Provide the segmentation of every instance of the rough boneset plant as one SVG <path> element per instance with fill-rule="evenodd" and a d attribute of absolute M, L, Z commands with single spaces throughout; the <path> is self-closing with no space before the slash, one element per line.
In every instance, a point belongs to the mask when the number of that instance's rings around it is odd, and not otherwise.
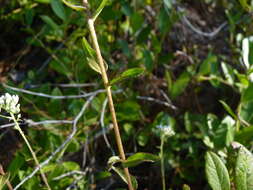
<path fill-rule="evenodd" d="M 15 123 L 14 129 L 18 130 L 18 131 L 24 140 L 31 153 L 37 167 L 39 167 L 39 162 L 36 155 L 31 146 L 29 142 L 21 128 L 18 123 L 21 117 L 20 110 L 19 97 L 16 95 L 11 95 L 7 93 L 6 94 L 1 96 L 0 99 L 0 112 L 3 110 L 10 114 L 10 116 L 0 115 L 2 117 L 11 120 Z M 47 188 L 47 189 L 51 190 L 46 177 L 44 173 L 40 170 L 42 178 Z"/>
<path fill-rule="evenodd" d="M 95 14 L 96 15 L 92 16 L 89 9 L 89 5 L 87 0 L 83 0 L 83 4 L 85 8 L 86 6 L 88 10 L 87 9 L 88 24 L 93 44 L 94 47 L 96 52 L 97 60 L 99 64 L 100 69 L 104 85 L 105 86 L 108 99 L 109 106 L 112 118 L 116 140 L 120 157 L 123 161 L 126 160 L 126 159 L 122 142 L 118 125 L 114 106 L 111 89 L 105 67 L 104 61 L 102 57 L 98 42 L 96 33 L 94 25 L 94 23 L 98 15 L 102 10 L 102 9 L 105 5 L 106 1 L 102 1 L 101 5 L 102 5 Z M 128 168 L 124 168 L 124 170 L 127 180 L 128 186 L 130 190 L 134 190 L 133 186 L 132 185 L 131 179 Z"/>

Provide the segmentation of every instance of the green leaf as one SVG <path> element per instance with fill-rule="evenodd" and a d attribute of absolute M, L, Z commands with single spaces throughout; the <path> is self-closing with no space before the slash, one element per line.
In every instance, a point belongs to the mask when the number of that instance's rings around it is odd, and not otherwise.
<path fill-rule="evenodd" d="M 51 3 L 50 1 L 52 9 L 57 16 L 64 21 L 66 20 L 66 16 L 64 7 L 61 0 L 51 0 Z"/>
<path fill-rule="evenodd" d="M 172 98 L 173 99 L 174 99 L 182 93 L 183 93 L 185 89 L 190 81 L 191 77 L 189 73 L 188 72 L 184 72 L 184 73 L 180 75 L 178 79 L 174 82 L 170 93 Z"/>
<path fill-rule="evenodd" d="M 107 164 L 109 168 L 109 171 L 113 166 L 113 165 L 117 163 L 122 162 L 122 160 L 118 157 L 120 156 L 112 156 L 108 159 Z"/>
<path fill-rule="evenodd" d="M 84 36 L 82 39 L 82 45 L 84 50 L 86 54 L 93 58 L 97 55 L 96 54 L 95 50 L 91 47 L 89 43 Z"/>
<path fill-rule="evenodd" d="M 146 146 L 149 140 L 150 136 L 147 134 L 150 134 L 146 131 L 142 131 L 138 134 L 137 139 L 137 141 L 139 145 L 143 147 Z"/>
<path fill-rule="evenodd" d="M 50 0 L 35 0 L 35 2 L 43 3 L 48 4 L 50 3 Z"/>
<path fill-rule="evenodd" d="M 133 167 L 140 164 L 140 163 L 145 162 L 155 162 L 160 160 L 159 156 L 154 155 L 149 153 L 144 153 L 138 152 L 140 153 L 137 153 L 127 158 L 127 160 L 126 160 L 122 163 L 123 167 Z"/>
<path fill-rule="evenodd" d="M 97 20 L 96 19 L 99 15 L 103 9 L 106 5 L 108 0 L 102 0 L 101 4 L 99 6 L 95 12 L 95 14 L 93 16 L 93 20 Z"/>
<path fill-rule="evenodd" d="M 225 104 L 227 103 L 221 100 L 218 101 L 223 105 L 223 106 L 226 111 L 234 118 L 236 119 L 238 117 L 236 115 L 232 110 L 229 105 Z"/>
<path fill-rule="evenodd" d="M 113 79 L 110 83 L 110 85 L 112 85 L 116 83 L 126 79 L 135 77 L 139 76 L 139 75 L 144 73 L 144 69 L 142 68 L 133 68 L 129 69 L 125 71 L 117 77 Z"/>
<path fill-rule="evenodd" d="M 186 184 L 183 185 L 183 190 L 191 190 L 190 186 L 189 186 Z"/>
<path fill-rule="evenodd" d="M 69 161 L 65 162 L 63 162 L 62 165 L 67 171 L 80 170 L 80 166 L 75 162 Z"/>
<path fill-rule="evenodd" d="M 59 26 L 49 17 L 45 15 L 41 15 L 43 16 L 40 16 L 42 20 L 52 28 L 55 30 L 59 30 Z"/>
<path fill-rule="evenodd" d="M 226 116 L 222 121 L 215 132 L 213 140 L 214 144 L 215 142 L 215 147 L 218 148 L 224 148 L 225 146 L 229 146 L 230 144 L 234 139 L 234 127 L 235 123 L 234 119 L 229 116 Z"/>
<path fill-rule="evenodd" d="M 121 177 L 123 181 L 127 184 L 127 180 L 126 176 L 124 172 L 125 171 L 121 169 L 116 167 L 112 166 L 112 169 Z M 137 190 L 138 186 L 138 184 L 136 178 L 134 176 L 130 176 L 132 184 L 134 189 Z"/>
<path fill-rule="evenodd" d="M 99 64 L 93 59 L 91 58 L 87 58 L 88 64 L 93 70 L 101 74 L 102 74 Z M 106 71 L 108 68 L 107 62 L 106 64 L 104 61 L 105 67 Z"/>
<path fill-rule="evenodd" d="M 239 0 L 239 1 L 241 5 L 245 10 L 250 11 L 251 8 L 250 5 L 249 5 L 247 0 Z"/>
<path fill-rule="evenodd" d="M 87 8 L 83 7 L 80 3 L 79 5 L 75 2 L 72 1 L 71 3 L 70 0 L 62 0 L 65 5 L 77 11 L 82 11 L 86 9 Z"/>
<path fill-rule="evenodd" d="M 236 190 L 253 190 L 253 156 L 251 152 L 247 150 L 244 146 L 236 142 L 233 143 L 240 148 L 239 149 L 238 154 L 236 161 L 235 172 L 235 180 Z"/>
<path fill-rule="evenodd" d="M 229 175 L 226 167 L 222 161 L 215 153 L 208 151 L 205 156 L 205 161 L 206 161 L 205 165 L 205 169 L 209 185 L 211 186 L 213 190 L 230 190 L 230 184 Z"/>
<path fill-rule="evenodd" d="M 217 62 L 217 57 L 211 54 L 208 55 L 208 56 L 200 66 L 198 74 L 199 73 L 201 75 L 206 75 L 211 73 L 212 69 L 212 65 L 216 62 Z"/>
<path fill-rule="evenodd" d="M 245 92 L 242 93 L 242 102 L 245 103 L 251 101 L 253 101 L 253 83 L 250 83 L 247 89 L 243 91 Z"/>
<path fill-rule="evenodd" d="M 221 65 L 225 78 L 228 83 L 232 85 L 234 84 L 234 76 L 233 69 L 229 65 L 222 62 Z"/>
<path fill-rule="evenodd" d="M 237 132 L 235 136 L 235 140 L 239 142 L 243 142 L 245 143 L 251 141 L 253 138 L 253 126 L 249 126 L 251 127 L 246 127 L 241 129 L 241 130 Z"/>

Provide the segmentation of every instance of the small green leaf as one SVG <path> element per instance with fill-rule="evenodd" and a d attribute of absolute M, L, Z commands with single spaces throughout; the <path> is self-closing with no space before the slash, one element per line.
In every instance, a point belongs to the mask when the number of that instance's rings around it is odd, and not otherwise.
<path fill-rule="evenodd" d="M 95 12 L 95 14 L 93 16 L 93 20 L 97 20 L 96 19 L 99 15 L 103 9 L 106 5 L 108 0 L 102 0 L 101 4 L 99 6 Z"/>
<path fill-rule="evenodd" d="M 234 139 L 234 134 L 235 126 L 234 128 L 235 123 L 234 119 L 228 115 L 222 120 L 222 121 L 218 127 L 216 131 L 215 129 L 213 140 L 214 143 L 216 148 L 224 148 L 225 146 L 229 146 L 230 144 Z"/>
<path fill-rule="evenodd" d="M 121 169 L 116 167 L 112 166 L 112 168 L 122 179 L 126 184 L 127 182 L 127 178 L 124 172 L 125 171 Z M 132 184 L 134 189 L 137 190 L 138 186 L 138 183 L 135 177 L 134 176 L 130 176 Z"/>
<path fill-rule="evenodd" d="M 89 55 L 89 56 L 94 58 L 96 55 L 95 49 L 94 51 L 93 49 L 90 45 L 88 41 L 87 41 L 85 37 L 83 37 L 82 40 L 82 45 L 84 50 L 87 55 Z"/>
<path fill-rule="evenodd" d="M 99 65 L 98 64 L 94 59 L 88 58 L 87 59 L 88 63 L 91 68 L 95 71 L 101 74 L 101 70 Z"/>
<path fill-rule="evenodd" d="M 200 66 L 198 74 L 199 73 L 201 75 L 206 75 L 211 73 L 212 66 L 216 61 L 217 63 L 217 57 L 211 54 L 208 55 L 208 56 Z"/>
<path fill-rule="evenodd" d="M 66 16 L 64 7 L 61 0 L 51 0 L 51 3 L 50 1 L 52 9 L 57 16 L 64 21 L 66 20 Z"/>
<path fill-rule="evenodd" d="M 190 81 L 191 77 L 189 73 L 188 72 L 184 72 L 184 73 L 180 75 L 178 79 L 174 82 L 170 93 L 172 98 L 173 99 L 174 99 L 182 93 L 183 93 L 185 89 Z"/>
<path fill-rule="evenodd" d="M 244 143 L 249 142 L 253 139 L 253 126 L 249 126 L 249 127 L 242 128 L 241 130 L 237 132 L 235 136 L 235 140 L 241 142 L 246 142 Z"/>
<path fill-rule="evenodd" d="M 123 167 L 133 167 L 143 162 L 155 162 L 160 160 L 159 156 L 154 155 L 149 153 L 144 153 L 138 152 L 140 153 L 137 153 L 127 158 L 127 160 L 126 160 L 122 163 Z"/>
<path fill-rule="evenodd" d="M 229 175 L 226 167 L 222 161 L 215 153 L 208 151 L 205 156 L 205 161 L 206 161 L 205 165 L 205 169 L 209 185 L 211 186 L 213 190 L 230 190 L 230 184 Z"/>
<path fill-rule="evenodd" d="M 247 0 L 239 0 L 239 1 L 241 5 L 245 10 L 250 11 L 251 8 L 250 5 L 249 5 Z"/>
<path fill-rule="evenodd" d="M 118 157 L 120 156 L 111 156 L 107 162 L 107 164 L 109 168 L 109 171 L 113 166 L 113 165 L 117 163 L 122 162 L 122 160 Z"/>
<path fill-rule="evenodd" d="M 40 16 L 42 20 L 52 28 L 55 30 L 59 30 L 59 26 L 49 17 L 45 15 L 41 15 L 43 16 Z"/>
<path fill-rule="evenodd" d="M 172 87 L 172 80 L 171 73 L 168 71 L 165 72 L 165 77 L 167 84 L 168 88 L 168 92 L 170 92 Z"/>
<path fill-rule="evenodd" d="M 93 70 L 101 74 L 102 74 L 99 64 L 93 59 L 91 58 L 87 58 L 88 64 Z M 105 66 L 106 71 L 108 68 L 108 66 L 106 62 L 104 62 Z"/>
<path fill-rule="evenodd" d="M 232 85 L 234 84 L 234 75 L 233 70 L 230 65 L 226 64 L 223 62 L 222 61 L 221 65 L 225 78 L 228 83 Z"/>
<path fill-rule="evenodd" d="M 135 77 L 139 76 L 139 75 L 144 73 L 144 69 L 142 68 L 132 68 L 130 69 L 129 69 L 125 71 L 117 77 L 113 79 L 110 83 L 112 85 L 116 83 L 126 79 Z"/>
<path fill-rule="evenodd" d="M 183 190 L 191 190 L 190 186 L 189 186 L 186 184 L 183 185 Z"/>
<path fill-rule="evenodd" d="M 65 162 L 63 162 L 62 165 L 67 171 L 80 170 L 80 166 L 75 162 L 69 161 Z"/>
<path fill-rule="evenodd" d="M 49 4 L 50 2 L 50 0 L 35 0 L 35 2 Z"/>
<path fill-rule="evenodd" d="M 77 11 L 82 11 L 86 9 L 86 8 L 81 5 L 82 4 L 77 5 L 76 2 L 74 5 L 74 2 L 70 2 L 69 0 L 62 0 L 65 5 Z"/>
<path fill-rule="evenodd" d="M 243 91 L 245 92 L 242 93 L 242 102 L 245 103 L 251 101 L 253 101 L 253 83 L 250 83 L 247 89 Z"/>
<path fill-rule="evenodd" d="M 221 100 L 218 101 L 223 105 L 223 106 L 226 111 L 234 118 L 236 119 L 238 117 L 236 115 L 232 110 L 229 105 L 225 104 L 227 103 Z"/>

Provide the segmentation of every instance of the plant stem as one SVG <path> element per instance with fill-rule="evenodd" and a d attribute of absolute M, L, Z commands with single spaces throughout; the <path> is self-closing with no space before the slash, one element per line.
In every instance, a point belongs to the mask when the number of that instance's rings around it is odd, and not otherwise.
<path fill-rule="evenodd" d="M 163 154 L 164 141 L 165 139 L 163 135 L 162 135 L 161 139 L 160 152 L 161 166 L 161 170 L 162 184 L 163 190 L 166 190 L 165 174 L 164 161 L 164 152 Z"/>
<path fill-rule="evenodd" d="M 31 153 L 37 167 L 39 167 L 39 163 L 37 157 L 30 144 L 28 140 L 20 127 L 19 124 L 16 119 L 14 115 L 15 114 L 10 113 L 11 116 L 15 124 L 15 129 L 17 129 L 24 140 Z M 51 189 L 48 183 L 47 179 L 45 175 L 42 171 L 40 167 L 39 170 L 40 168 L 40 174 L 41 172 L 42 179 L 44 182 L 48 190 L 52 190 Z"/>
<path fill-rule="evenodd" d="M 104 63 L 99 46 L 98 42 L 97 37 L 94 26 L 94 21 L 92 18 L 88 18 L 88 24 L 91 35 L 92 41 L 96 52 L 97 58 L 101 71 L 102 78 L 105 86 L 108 99 L 109 106 L 113 123 L 115 136 L 118 149 L 120 157 L 123 161 L 126 160 L 126 159 L 123 146 L 117 121 L 114 105 L 112 97 L 111 88 L 111 87 L 108 82 L 108 79 Z M 124 168 L 124 171 L 127 179 L 128 185 L 129 190 L 134 190 L 131 180 L 130 175 L 128 168 Z"/>

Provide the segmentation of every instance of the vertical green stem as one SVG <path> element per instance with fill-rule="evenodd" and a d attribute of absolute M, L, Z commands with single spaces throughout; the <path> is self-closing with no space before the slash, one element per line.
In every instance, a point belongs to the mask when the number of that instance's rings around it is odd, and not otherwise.
<path fill-rule="evenodd" d="M 10 113 L 11 116 L 15 124 L 15 129 L 17 129 L 24 140 L 31 153 L 37 167 L 39 167 L 39 163 L 37 157 L 30 144 L 28 140 L 20 127 L 19 124 L 16 119 L 14 115 L 15 114 Z M 40 167 L 39 170 L 40 168 L 40 174 L 41 172 L 42 179 L 47 187 L 48 190 L 52 190 L 51 189 L 49 185 L 47 179 L 45 175 L 42 171 Z"/>
<path fill-rule="evenodd" d="M 107 75 L 100 49 L 97 38 L 96 32 L 94 26 L 94 22 L 93 18 L 88 17 L 88 25 L 90 32 L 92 40 L 92 42 L 96 52 L 97 60 L 99 64 L 101 71 L 102 78 L 105 86 L 108 99 L 108 102 L 112 119 L 116 141 L 120 157 L 123 161 L 126 159 L 123 146 L 119 129 L 115 111 L 112 95 L 111 91 L 111 87 L 109 84 L 108 76 Z M 124 168 L 124 171 L 127 179 L 128 185 L 129 190 L 134 190 L 131 180 L 130 174 L 128 168 Z M 85 6 L 87 5 L 87 1 L 84 0 L 84 4 Z"/>
<path fill-rule="evenodd" d="M 165 174 L 164 161 L 164 152 L 163 154 L 164 141 L 165 139 L 163 134 L 161 138 L 160 152 L 161 166 L 161 172 L 162 182 L 162 186 L 163 190 L 166 190 Z"/>

